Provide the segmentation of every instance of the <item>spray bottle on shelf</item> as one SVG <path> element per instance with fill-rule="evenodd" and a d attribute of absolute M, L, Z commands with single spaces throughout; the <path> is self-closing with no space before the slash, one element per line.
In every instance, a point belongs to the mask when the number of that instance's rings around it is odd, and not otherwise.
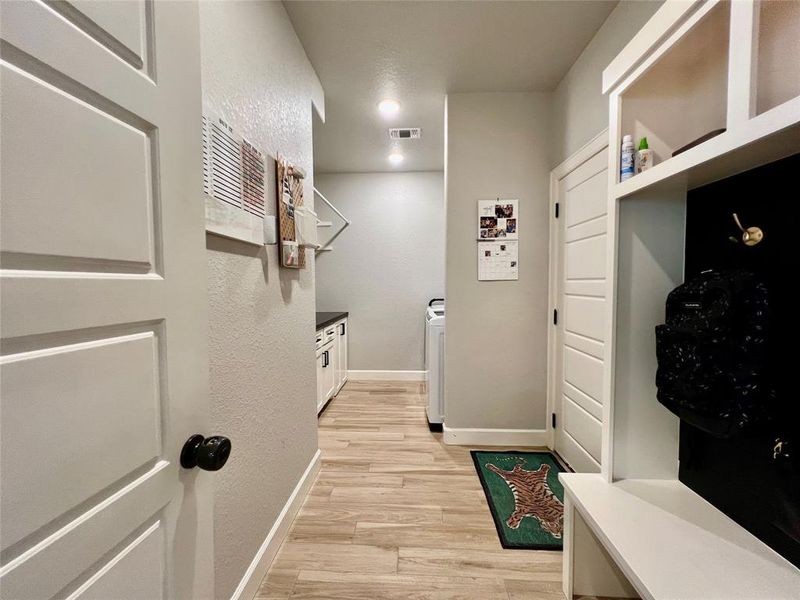
<path fill-rule="evenodd" d="M 636 172 L 640 173 L 647 170 L 653 166 L 653 151 L 649 148 L 647 138 L 643 137 L 640 141 L 637 156 L 637 167 Z"/>
<path fill-rule="evenodd" d="M 621 148 L 620 175 L 620 182 L 627 180 L 635 174 L 634 161 L 634 146 L 631 135 L 624 135 Z"/>

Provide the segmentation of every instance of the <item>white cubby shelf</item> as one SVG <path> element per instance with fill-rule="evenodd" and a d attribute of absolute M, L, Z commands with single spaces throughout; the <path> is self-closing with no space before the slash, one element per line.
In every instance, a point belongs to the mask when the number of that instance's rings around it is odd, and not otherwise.
<path fill-rule="evenodd" d="M 609 93 L 610 115 L 611 170 L 614 176 L 611 194 L 614 198 L 628 197 L 651 186 L 683 176 L 686 189 L 690 189 L 789 155 L 800 139 L 798 120 L 800 113 L 800 2 L 761 2 L 750 0 L 708 0 L 704 2 L 676 1 L 668 2 L 631 42 L 603 73 L 604 91 Z M 632 134 L 635 146 L 641 137 L 647 137 L 656 159 L 653 168 L 619 183 L 619 150 L 623 134 Z M 720 129 L 724 132 L 673 157 L 672 153 L 704 135 Z"/>
<path fill-rule="evenodd" d="M 604 394 L 601 474 L 561 474 L 566 491 L 564 593 L 619 597 L 776 600 L 800 597 L 800 570 L 678 481 L 679 419 L 656 402 L 655 326 L 663 322 L 666 295 L 683 281 L 687 191 L 800 152 L 800 2 L 760 2 L 756 0 L 668 0 L 603 72 L 603 90 L 609 97 L 609 142 L 606 311 L 605 335 L 609 354 L 604 366 Z M 634 135 L 634 145 L 645 135 L 656 158 L 654 167 L 620 183 L 620 145 L 624 134 Z M 724 127 L 725 131 L 672 157 L 674 151 L 710 132 Z"/>

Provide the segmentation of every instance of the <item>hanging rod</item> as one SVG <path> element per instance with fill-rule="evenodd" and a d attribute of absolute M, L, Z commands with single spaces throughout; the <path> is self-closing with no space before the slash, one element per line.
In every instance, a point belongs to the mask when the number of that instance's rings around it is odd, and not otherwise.
<path fill-rule="evenodd" d="M 342 219 L 343 223 L 342 227 L 335 232 L 329 239 L 325 245 L 317 249 L 316 252 L 320 252 L 329 251 L 333 249 L 330 245 L 336 237 L 338 237 L 352 222 L 344 216 L 315 186 L 312 191 L 318 196 L 329 206 L 332 211 Z M 318 219 L 318 227 L 323 222 Z M 326 226 L 331 226 L 326 223 Z"/>

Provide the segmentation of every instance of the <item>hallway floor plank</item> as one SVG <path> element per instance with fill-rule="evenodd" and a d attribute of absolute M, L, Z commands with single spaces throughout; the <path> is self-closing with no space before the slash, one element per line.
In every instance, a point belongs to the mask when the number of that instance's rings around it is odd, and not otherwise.
<path fill-rule="evenodd" d="M 561 600 L 561 552 L 502 549 L 468 448 L 444 445 L 442 435 L 429 432 L 425 418 L 423 385 L 411 382 L 348 382 L 319 419 L 319 446 L 322 451 L 322 469 L 256 596 L 257 600 L 286 600 L 333 598 L 351 600 L 455 600 L 515 600 L 520 597 L 535 600 Z"/>

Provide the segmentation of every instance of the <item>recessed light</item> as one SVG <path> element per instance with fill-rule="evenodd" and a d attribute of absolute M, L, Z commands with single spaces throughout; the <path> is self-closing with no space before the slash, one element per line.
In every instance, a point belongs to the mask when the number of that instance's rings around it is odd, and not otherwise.
<path fill-rule="evenodd" d="M 394 165 L 398 165 L 403 162 L 404 158 L 403 155 L 398 152 L 392 152 L 388 157 L 389 162 L 393 164 Z"/>
<path fill-rule="evenodd" d="M 389 99 L 385 99 L 379 103 L 378 107 L 379 111 L 383 116 L 390 117 L 395 115 L 399 112 L 400 108 L 400 104 L 395 100 Z"/>

